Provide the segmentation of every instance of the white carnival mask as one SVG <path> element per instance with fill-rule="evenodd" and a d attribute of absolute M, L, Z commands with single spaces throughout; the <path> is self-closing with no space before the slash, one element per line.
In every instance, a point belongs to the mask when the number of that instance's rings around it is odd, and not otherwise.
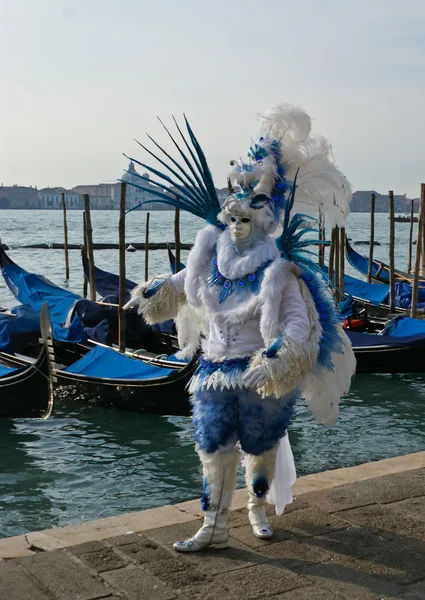
<path fill-rule="evenodd" d="M 236 242 L 240 240 L 245 240 L 250 234 L 252 230 L 252 222 L 250 216 L 232 215 L 230 217 L 230 224 L 229 224 L 231 235 L 232 241 Z"/>

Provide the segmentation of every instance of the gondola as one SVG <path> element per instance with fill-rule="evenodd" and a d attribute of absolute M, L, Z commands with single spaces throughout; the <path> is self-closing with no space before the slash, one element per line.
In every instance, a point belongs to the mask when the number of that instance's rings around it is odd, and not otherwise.
<path fill-rule="evenodd" d="M 414 335 L 397 337 L 392 335 L 386 335 L 346 330 L 354 351 L 357 362 L 356 373 L 371 373 L 408 374 L 425 372 L 425 333 Z"/>
<path fill-rule="evenodd" d="M 348 240 L 346 240 L 346 254 L 349 264 L 365 276 L 369 275 L 368 274 L 369 259 L 360 254 L 353 249 Z M 376 283 L 390 284 L 390 267 L 385 263 L 374 259 L 372 265 L 371 279 Z M 413 284 L 413 277 L 409 273 L 395 269 L 395 277 L 397 281 L 409 284 Z M 425 277 L 420 276 L 419 281 L 424 283 L 425 287 Z"/>
<path fill-rule="evenodd" d="M 48 302 L 56 344 L 61 343 L 68 347 L 91 340 L 111 345 L 118 342 L 118 312 L 117 307 L 84 299 L 77 295 L 54 284 L 43 276 L 28 272 L 9 258 L 4 249 L 0 247 L 0 267 L 6 285 L 18 301 L 28 306 L 39 315 L 43 302 Z M 172 343 L 167 341 L 176 333 L 169 323 L 156 327 L 148 326 L 135 309 L 126 312 L 127 333 L 126 337 L 128 345 L 132 348 L 146 348 L 158 354 L 164 351 L 164 345 L 168 343 L 170 351 Z M 100 274 L 105 273 L 111 277 L 117 277 L 99 270 Z"/>
<path fill-rule="evenodd" d="M 46 358 L 44 348 L 39 342 L 38 320 L 34 320 L 21 306 L 14 312 L 1 312 L 0 317 L 0 417 L 16 418 L 23 417 L 32 417 L 47 418 L 51 411 L 51 397 L 48 385 Z"/>
<path fill-rule="evenodd" d="M 190 414 L 189 396 L 186 388 L 197 364 L 197 356 L 187 362 L 178 359 L 174 356 L 140 356 L 133 358 L 129 353 L 121 354 L 112 348 L 98 344 L 79 360 L 67 367 L 58 364 L 55 354 L 48 307 L 46 303 L 42 308 L 40 316 L 41 331 L 48 358 L 49 375 L 52 387 L 61 386 L 72 386 L 72 396 L 94 403 L 122 410 L 149 414 L 176 415 L 186 416 Z"/>
<path fill-rule="evenodd" d="M 48 385 L 46 357 L 44 347 L 40 344 L 38 356 L 34 359 L 25 356 L 0 352 L 0 418 L 46 418 L 50 415 L 53 404 L 50 389 Z"/>
<path fill-rule="evenodd" d="M 375 319 L 388 320 L 390 313 L 390 287 L 386 284 L 368 283 L 345 274 L 344 279 L 344 292 L 346 298 L 352 298 L 354 306 L 357 310 L 365 310 L 369 316 Z M 405 314 L 411 308 L 412 286 L 406 283 L 398 281 L 395 285 L 395 298 L 396 304 L 392 314 Z M 417 307 L 418 313 L 424 312 L 425 306 L 425 287 L 418 288 L 418 300 Z M 328 269 L 325 265 L 321 270 L 327 279 L 328 277 Z"/>

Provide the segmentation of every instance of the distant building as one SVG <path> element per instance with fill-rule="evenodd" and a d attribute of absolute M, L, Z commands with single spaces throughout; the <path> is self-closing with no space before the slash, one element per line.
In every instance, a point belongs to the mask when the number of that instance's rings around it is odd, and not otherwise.
<path fill-rule="evenodd" d="M 38 191 L 36 187 L 30 187 L 14 185 L 15 186 L 6 186 L 0 185 L 0 209 L 34 209 L 39 208 L 38 201 Z"/>
<path fill-rule="evenodd" d="M 375 210 L 377 213 L 388 212 L 389 204 L 388 195 L 380 194 L 373 190 L 368 190 L 364 191 L 354 191 L 350 207 L 351 212 L 370 212 L 371 202 L 371 194 L 375 193 L 376 200 L 375 201 Z M 394 195 L 394 209 L 396 213 L 410 213 L 411 200 L 404 194 L 402 195 Z M 415 212 L 417 212 L 419 204 L 415 203 Z"/>
<path fill-rule="evenodd" d="M 78 185 L 72 188 L 72 191 L 82 195 L 87 194 L 90 196 L 105 197 L 114 198 L 114 189 L 119 186 L 119 182 L 115 183 L 103 183 L 91 185 Z"/>
<path fill-rule="evenodd" d="M 165 193 L 158 187 L 149 182 L 150 177 L 148 173 L 143 174 L 144 179 L 142 179 L 136 170 L 133 162 L 131 160 L 127 171 L 122 175 L 121 180 L 129 184 L 135 184 L 141 186 L 147 189 L 142 190 L 131 185 L 127 185 L 126 192 L 126 204 L 127 210 L 134 209 L 138 206 L 140 210 L 170 210 L 171 208 L 162 202 L 154 201 L 159 199 L 158 192 Z M 120 191 L 121 186 L 118 184 L 114 191 L 117 208 L 119 207 Z"/>
<path fill-rule="evenodd" d="M 61 187 L 55 188 L 46 187 L 38 191 L 39 208 L 44 209 L 62 209 L 62 193 L 65 193 L 65 201 L 67 209 L 83 209 L 83 199 L 81 195 L 71 190 L 67 190 Z"/>

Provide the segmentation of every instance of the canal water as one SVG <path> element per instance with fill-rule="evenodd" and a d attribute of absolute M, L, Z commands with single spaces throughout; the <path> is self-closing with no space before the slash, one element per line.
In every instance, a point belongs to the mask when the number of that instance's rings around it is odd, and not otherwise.
<path fill-rule="evenodd" d="M 0 420 L 0 537 L 9 536 L 154 507 L 198 497 L 201 492 L 201 470 L 193 448 L 191 419 L 181 417 L 147 416 L 98 408 L 82 401 L 58 400 L 50 420 Z M 357 375 L 349 394 L 342 402 L 340 419 L 334 427 L 319 427 L 300 402 L 289 434 L 299 475 L 353 465 L 425 449 L 425 377 L 414 375 Z M 71 280 L 65 283 L 63 251 L 14 249 L 18 245 L 42 242 L 62 242 L 62 216 L 60 211 L 18 211 L 0 210 L 0 237 L 11 247 L 10 256 L 27 270 L 41 273 L 60 286 L 66 286 L 78 293 L 82 293 L 82 274 L 79 250 L 70 251 Z M 93 211 L 94 242 L 118 242 L 118 211 Z M 173 240 L 173 212 L 151 212 L 151 241 Z M 144 239 L 146 213 L 136 210 L 127 217 L 127 241 L 141 243 Z M 401 270 L 407 267 L 409 225 L 396 223 L 396 264 Z M 369 233 L 369 215 L 354 214 L 350 217 L 349 236 L 355 241 L 367 240 Z M 388 260 L 388 216 L 381 214 L 377 216 L 377 240 L 382 244 L 375 248 L 376 257 Z M 127 253 L 127 276 L 135 281 L 142 280 L 144 271 L 144 252 Z M 118 250 L 95 251 L 95 262 L 101 268 L 118 273 Z M 82 214 L 78 211 L 68 212 L 70 243 L 82 243 Z M 182 214 L 182 242 L 192 242 L 202 222 L 191 215 Z M 167 257 L 164 251 L 150 252 L 149 262 L 151 275 L 167 271 Z M 14 300 L 0 280 L 0 306 L 13 306 Z M 355 247 L 362 253 L 368 253 L 367 244 Z M 238 483 L 243 485 L 243 475 L 239 472 Z"/>

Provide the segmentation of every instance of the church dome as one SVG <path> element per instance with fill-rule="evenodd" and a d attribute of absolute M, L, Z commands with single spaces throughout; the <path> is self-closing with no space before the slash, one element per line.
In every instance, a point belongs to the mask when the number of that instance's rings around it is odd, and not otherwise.
<path fill-rule="evenodd" d="M 122 175 L 121 180 L 127 183 L 134 183 L 137 178 L 132 174 L 137 174 L 133 161 L 130 161 L 127 171 Z"/>

